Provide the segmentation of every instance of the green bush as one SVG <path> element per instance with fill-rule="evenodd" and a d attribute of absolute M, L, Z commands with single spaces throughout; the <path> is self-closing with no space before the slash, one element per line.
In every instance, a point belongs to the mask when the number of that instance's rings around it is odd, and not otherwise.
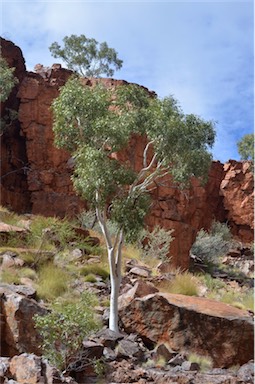
<path fill-rule="evenodd" d="M 68 283 L 70 279 L 68 274 L 64 270 L 57 267 L 53 264 L 50 263 L 42 267 L 39 272 L 39 277 L 37 289 L 37 293 L 38 297 L 46 300 L 50 301 L 60 296 L 67 291 L 68 287 Z"/>
<path fill-rule="evenodd" d="M 220 257 L 227 253 L 231 246 L 231 236 L 230 231 L 226 224 L 219 223 L 214 221 L 210 232 L 206 232 L 205 230 L 201 229 L 197 235 L 196 240 L 191 249 L 191 253 L 201 258 L 204 262 L 209 263 L 218 263 Z"/>
<path fill-rule="evenodd" d="M 206 287 L 211 291 L 216 291 L 216 292 L 220 289 L 225 287 L 225 283 L 221 280 L 217 278 L 213 278 L 210 274 L 207 273 L 201 276 L 201 280 L 205 283 Z"/>
<path fill-rule="evenodd" d="M 51 312 L 45 316 L 34 315 L 35 325 L 43 339 L 42 345 L 41 345 L 44 356 L 48 359 L 50 363 L 57 367 L 58 369 L 68 371 L 72 370 L 75 364 L 79 359 L 79 351 L 81 351 L 83 339 L 92 333 L 100 329 L 100 324 L 94 315 L 93 309 L 97 304 L 97 300 L 95 296 L 88 292 L 84 292 L 79 301 L 70 303 L 58 302 L 54 304 Z"/>

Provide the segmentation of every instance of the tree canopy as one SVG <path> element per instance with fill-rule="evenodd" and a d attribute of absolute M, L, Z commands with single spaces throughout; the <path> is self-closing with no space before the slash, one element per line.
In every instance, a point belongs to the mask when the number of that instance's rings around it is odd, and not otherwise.
<path fill-rule="evenodd" d="M 121 278 L 121 252 L 124 239 L 134 240 L 144 225 L 144 219 L 149 210 L 150 192 L 155 188 L 156 182 L 160 181 L 170 173 L 175 181 L 182 184 L 188 181 L 192 175 L 202 178 L 208 174 L 208 168 L 211 162 L 211 156 L 208 150 L 214 143 L 215 132 L 213 122 L 205 121 L 194 115 L 185 115 L 176 101 L 172 96 L 161 99 L 149 96 L 147 91 L 136 85 L 124 85 L 113 88 L 106 88 L 99 82 L 95 87 L 83 86 L 80 78 L 72 77 L 61 90 L 59 97 L 54 100 L 53 105 L 55 142 L 57 146 L 69 150 L 74 158 L 76 167 L 72 178 L 75 190 L 94 207 L 101 228 L 107 245 L 110 270 L 111 284 L 110 317 L 109 326 L 111 330 L 118 331 L 118 296 Z M 146 138 L 141 156 L 140 169 L 135 169 L 129 159 L 119 162 L 116 153 L 126 148 L 132 135 L 142 135 Z M 114 241 L 111 237 L 107 224 L 109 219 L 115 222 L 118 228 Z"/>
<path fill-rule="evenodd" d="M 254 134 L 245 134 L 237 144 L 238 148 L 238 151 L 241 158 L 241 160 L 252 160 L 254 163 Z"/>
<path fill-rule="evenodd" d="M 82 76 L 89 77 L 98 77 L 104 74 L 107 76 L 113 76 L 114 70 L 119 70 L 122 66 L 123 61 L 118 58 L 117 53 L 113 48 L 108 47 L 108 43 L 104 42 L 100 43 L 93 38 L 88 38 L 83 34 L 79 36 L 73 34 L 70 36 L 64 36 L 63 41 L 64 45 L 63 49 L 57 42 L 52 43 L 49 49 L 54 58 L 61 58 L 66 63 L 68 68 L 76 72 Z"/>

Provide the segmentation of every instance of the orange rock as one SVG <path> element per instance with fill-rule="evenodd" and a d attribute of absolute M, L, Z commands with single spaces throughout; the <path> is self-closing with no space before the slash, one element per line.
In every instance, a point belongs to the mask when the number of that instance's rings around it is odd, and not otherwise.
<path fill-rule="evenodd" d="M 125 331 L 138 333 L 145 341 L 157 344 L 161 343 L 166 344 L 174 351 L 183 352 L 192 352 L 202 356 L 207 356 L 211 357 L 216 367 L 229 367 L 238 364 L 244 364 L 253 358 L 253 341 L 254 333 L 252 317 L 245 311 L 238 309 L 227 304 L 208 299 L 197 297 L 186 296 L 178 294 L 164 294 L 156 293 L 140 298 L 136 298 L 120 309 L 120 315 Z"/>

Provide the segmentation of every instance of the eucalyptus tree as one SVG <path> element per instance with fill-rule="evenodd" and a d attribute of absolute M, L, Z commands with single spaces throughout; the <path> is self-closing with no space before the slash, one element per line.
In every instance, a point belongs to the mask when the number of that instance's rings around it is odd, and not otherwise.
<path fill-rule="evenodd" d="M 129 241 L 134 240 L 144 224 L 144 219 L 149 210 L 150 204 L 150 191 L 155 187 L 155 183 L 170 174 L 177 183 L 183 184 L 193 175 L 203 178 L 207 173 L 212 158 L 208 150 L 213 144 L 215 135 L 213 123 L 204 120 L 194 115 L 185 115 L 172 96 L 161 99 L 149 96 L 143 88 L 136 85 L 125 85 L 110 89 L 98 84 L 94 87 L 83 86 L 81 80 L 77 78 L 71 78 L 62 89 L 58 98 L 54 99 L 53 106 L 55 142 L 58 147 L 64 148 L 72 153 L 75 161 L 75 168 L 72 178 L 75 189 L 94 209 L 107 245 L 111 285 L 110 310 L 109 328 L 118 333 L 118 299 L 121 281 L 121 258 L 124 239 Z M 146 137 L 143 149 L 141 165 L 139 169 L 134 169 L 130 161 L 119 161 L 116 153 L 128 147 L 130 138 L 134 134 Z M 114 238 L 110 237 L 109 226 L 109 219 L 115 223 L 118 229 Z"/>
<path fill-rule="evenodd" d="M 254 134 L 246 134 L 239 140 L 237 144 L 238 148 L 238 152 L 241 158 L 241 160 L 250 160 L 254 162 Z"/>
<path fill-rule="evenodd" d="M 93 38 L 88 38 L 83 34 L 79 36 L 75 35 L 67 36 L 63 38 L 64 47 L 63 48 L 56 42 L 52 43 L 49 49 L 54 58 L 61 58 L 66 63 L 68 68 L 78 73 L 82 76 L 89 77 L 98 77 L 104 74 L 107 76 L 113 76 L 114 70 L 119 70 L 122 66 L 123 61 L 118 58 L 118 55 L 115 49 L 109 47 L 107 43 L 105 42 L 100 43 Z"/>

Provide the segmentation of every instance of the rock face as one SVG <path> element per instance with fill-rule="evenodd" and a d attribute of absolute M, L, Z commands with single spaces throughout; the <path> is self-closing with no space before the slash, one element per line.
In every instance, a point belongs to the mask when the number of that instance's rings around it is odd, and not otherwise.
<path fill-rule="evenodd" d="M 1 284 L 0 288 L 1 302 L 1 328 L 2 332 L 1 343 L 1 356 L 13 356 L 17 354 L 26 352 L 39 354 L 41 353 L 39 345 L 41 340 L 34 326 L 33 316 L 36 314 L 42 315 L 47 313 L 47 310 L 40 306 L 35 300 L 30 297 L 34 296 L 35 292 L 25 286 L 18 286 Z"/>
<path fill-rule="evenodd" d="M 199 355 L 212 357 L 215 366 L 224 368 L 232 366 L 236 364 L 244 364 L 253 358 L 253 342 L 254 334 L 252 318 L 246 312 L 226 304 L 203 298 L 197 297 L 190 297 L 177 294 L 162 294 L 156 293 L 141 298 L 137 298 L 129 303 L 126 307 L 121 309 L 120 315 L 125 331 L 130 332 L 137 332 L 146 343 L 166 343 L 172 350 L 177 351 L 194 352 Z"/>
<path fill-rule="evenodd" d="M 224 169 L 225 175 L 220 186 L 220 193 L 223 197 L 223 201 L 226 212 L 226 219 L 231 227 L 234 234 L 239 238 L 249 242 L 253 242 L 253 234 L 251 229 L 254 229 L 254 178 L 252 173 L 249 169 L 249 163 L 245 162 L 237 162 L 231 159 L 228 163 L 224 164 Z"/>
<path fill-rule="evenodd" d="M 62 68 L 56 63 L 50 68 L 45 68 L 41 65 L 36 66 L 36 73 L 25 72 L 24 61 L 20 50 L 11 43 L 2 39 L 2 53 L 9 63 L 17 67 L 16 73 L 20 80 L 18 85 L 14 90 L 6 105 L 15 109 L 19 112 L 19 118 L 15 123 L 15 127 L 3 135 L 2 146 L 2 171 L 3 179 L 1 201 L 1 205 L 8 205 L 18 212 L 30 211 L 34 214 L 65 216 L 74 216 L 86 207 L 86 203 L 81 201 L 74 193 L 70 178 L 73 164 L 69 153 L 55 148 L 53 142 L 51 103 L 59 95 L 59 87 L 65 84 L 72 72 Z M 181 192 L 178 188 L 174 188 L 170 178 L 164 182 L 164 186 L 160 185 L 153 192 L 153 207 L 146 220 L 150 230 L 157 224 L 167 229 L 174 229 L 174 240 L 171 245 L 171 255 L 173 264 L 186 269 L 189 265 L 189 251 L 199 229 L 203 228 L 209 229 L 213 220 L 227 221 L 234 233 L 243 242 L 251 241 L 253 237 L 253 174 L 249 171 L 247 163 L 241 163 L 232 161 L 224 165 L 219 162 L 213 162 L 210 170 L 207 184 L 203 188 L 196 179 L 191 180 L 191 185 L 189 189 Z M 142 161 L 142 138 L 133 137 L 127 150 L 117 155 L 121 160 L 130 160 L 136 169 Z M 108 86 L 115 86 L 126 84 L 125 80 L 101 79 Z M 92 85 L 96 80 L 84 79 L 84 86 Z"/>
<path fill-rule="evenodd" d="M 7 126 L 5 131 L 1 138 L 1 183 L 0 188 L 1 204 L 2 204 L 20 212 L 27 212 L 31 210 L 30 194 L 28 188 L 26 174 L 27 167 L 29 166 L 26 151 L 26 145 L 25 138 L 21 136 L 20 121 L 17 119 L 10 121 L 7 116 L 9 116 L 8 109 L 11 109 L 18 113 L 20 101 L 17 97 L 17 93 L 20 85 L 26 74 L 25 62 L 21 50 L 11 42 L 4 39 L 0 38 L 1 50 L 1 54 L 6 60 L 10 67 L 15 67 L 14 75 L 19 81 L 19 83 L 15 85 L 8 99 L 5 103 L 1 103 L 1 118 L 7 117 Z"/>

